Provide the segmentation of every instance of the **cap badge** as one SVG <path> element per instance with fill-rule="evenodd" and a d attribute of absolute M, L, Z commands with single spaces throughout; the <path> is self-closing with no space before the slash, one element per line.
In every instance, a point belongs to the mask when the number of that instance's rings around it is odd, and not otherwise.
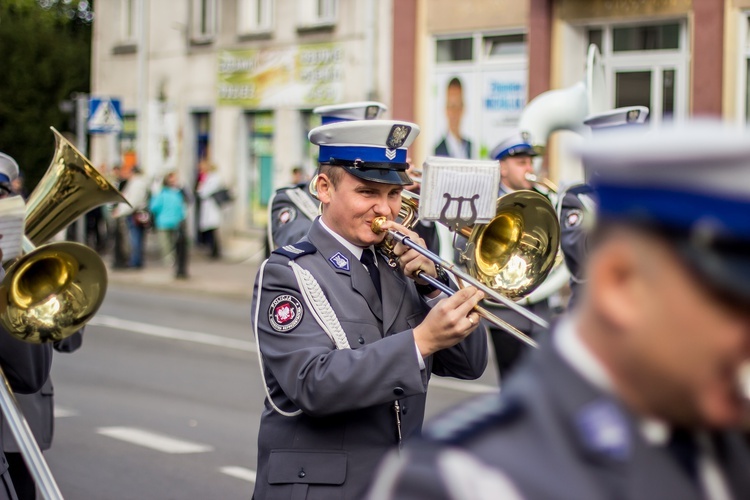
<path fill-rule="evenodd" d="M 395 149 L 386 149 L 385 151 L 385 155 L 389 160 L 393 160 L 396 156 L 397 153 Z"/>
<path fill-rule="evenodd" d="M 379 106 L 370 105 L 372 106 L 367 106 L 365 112 L 365 120 L 369 120 L 377 118 L 379 110 Z"/>
<path fill-rule="evenodd" d="M 523 142 L 526 143 L 530 143 L 530 138 L 531 140 L 530 133 L 527 131 L 522 131 L 520 134 Z"/>
<path fill-rule="evenodd" d="M 387 149 L 396 149 L 401 147 L 405 141 L 409 134 L 411 130 L 411 126 L 401 125 L 394 125 L 391 130 L 387 139 L 386 143 Z"/>
<path fill-rule="evenodd" d="M 329 260 L 335 268 L 341 270 L 346 271 L 350 271 L 349 260 L 340 252 L 335 253 Z"/>
<path fill-rule="evenodd" d="M 299 300 L 292 295 L 284 294 L 276 297 L 271 303 L 269 307 L 268 314 L 269 324 L 275 331 L 282 332 L 287 332 L 292 330 L 301 322 L 303 315 L 303 309 Z"/>

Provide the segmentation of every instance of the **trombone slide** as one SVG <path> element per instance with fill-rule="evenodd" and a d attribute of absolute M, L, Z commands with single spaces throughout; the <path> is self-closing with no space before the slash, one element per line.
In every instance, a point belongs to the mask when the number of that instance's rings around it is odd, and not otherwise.
<path fill-rule="evenodd" d="M 513 335 L 520 340 L 533 347 L 538 347 L 538 344 L 528 336 L 510 324 L 498 317 L 494 315 L 481 306 L 478 305 L 473 308 L 480 316 L 502 329 Z M 431 285 L 450 296 L 455 295 L 455 291 L 437 279 L 427 274 L 420 270 L 416 274 L 417 277 L 426 281 Z"/>
<path fill-rule="evenodd" d="M 414 242 L 406 235 L 397 231 L 387 229 L 388 234 L 397 241 L 417 251 L 417 252 L 431 260 L 456 276 L 481 290 L 489 297 L 497 301 L 543 328 L 549 328 L 549 324 L 545 320 L 525 309 L 506 297 L 480 282 L 458 268 L 454 264 L 443 259 L 439 256 L 422 247 Z M 378 227 L 376 232 L 384 231 Z"/>

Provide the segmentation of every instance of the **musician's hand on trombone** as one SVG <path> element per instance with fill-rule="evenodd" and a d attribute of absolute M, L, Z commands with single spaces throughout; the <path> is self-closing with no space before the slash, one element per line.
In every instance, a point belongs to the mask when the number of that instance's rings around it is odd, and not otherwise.
<path fill-rule="evenodd" d="M 439 301 L 431 310 L 420 325 L 414 328 L 413 332 L 416 343 L 422 356 L 426 357 L 442 349 L 448 348 L 460 342 L 476 329 L 480 321 L 480 315 L 472 309 L 484 298 L 484 293 L 472 286 L 467 286 L 449 297 Z"/>
<path fill-rule="evenodd" d="M 423 285 L 427 284 L 424 280 L 418 279 L 415 275 L 419 270 L 433 277 L 437 277 L 437 271 L 435 267 L 435 263 L 415 250 L 401 243 L 396 243 L 394 249 L 394 254 L 397 258 L 397 262 L 405 275 L 413 279 L 418 283 Z M 390 229 L 401 233 L 407 235 L 410 240 L 422 247 L 426 248 L 425 242 L 418 234 L 402 225 L 392 221 L 388 221 L 381 224 L 384 230 Z"/>

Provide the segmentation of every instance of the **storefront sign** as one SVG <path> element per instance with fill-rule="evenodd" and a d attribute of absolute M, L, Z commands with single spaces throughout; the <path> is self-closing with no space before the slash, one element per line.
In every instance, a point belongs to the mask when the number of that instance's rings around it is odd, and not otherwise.
<path fill-rule="evenodd" d="M 287 106 L 308 107 L 335 103 L 341 100 L 343 93 L 343 83 L 344 45 L 335 43 L 313 44 L 279 48 L 220 51 L 219 56 L 217 99 L 220 105 L 231 105 L 258 108 L 265 108 Z"/>

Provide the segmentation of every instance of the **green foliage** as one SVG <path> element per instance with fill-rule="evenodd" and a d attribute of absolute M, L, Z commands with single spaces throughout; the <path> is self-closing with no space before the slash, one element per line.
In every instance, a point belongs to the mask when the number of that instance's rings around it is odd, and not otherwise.
<path fill-rule="evenodd" d="M 61 132 L 70 131 L 71 125 L 70 115 L 60 110 L 60 104 L 71 97 L 72 92 L 88 93 L 90 88 L 91 28 L 92 11 L 89 2 L 81 0 L 1 0 L 0 5 L 0 56 L 3 72 L 0 82 L 0 150 L 14 157 L 26 178 L 26 188 L 31 191 L 48 167 L 54 151 L 54 136 L 48 127 L 53 126 Z"/>

